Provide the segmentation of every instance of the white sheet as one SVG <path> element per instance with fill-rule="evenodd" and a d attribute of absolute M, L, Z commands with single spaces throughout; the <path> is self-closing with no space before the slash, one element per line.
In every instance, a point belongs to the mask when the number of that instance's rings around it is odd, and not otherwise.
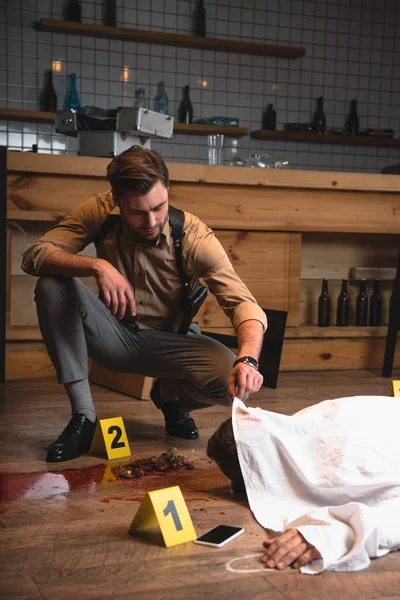
<path fill-rule="evenodd" d="M 281 531 L 295 527 L 318 549 L 323 558 L 301 568 L 304 573 L 315 574 L 324 570 L 353 571 L 367 568 L 371 558 L 381 556 L 400 547 L 400 399 L 376 396 L 359 396 L 325 401 L 289 416 L 246 406 L 236 398 L 233 404 L 233 428 L 250 507 L 259 523 L 265 528 Z"/>

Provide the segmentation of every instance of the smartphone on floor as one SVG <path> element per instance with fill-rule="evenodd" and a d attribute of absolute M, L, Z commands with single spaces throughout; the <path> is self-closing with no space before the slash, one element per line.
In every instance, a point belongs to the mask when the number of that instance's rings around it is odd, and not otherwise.
<path fill-rule="evenodd" d="M 219 525 L 204 534 L 198 537 L 194 543 L 220 548 L 224 546 L 239 536 L 244 533 L 244 529 L 239 527 L 230 526 L 224 525 Z"/>

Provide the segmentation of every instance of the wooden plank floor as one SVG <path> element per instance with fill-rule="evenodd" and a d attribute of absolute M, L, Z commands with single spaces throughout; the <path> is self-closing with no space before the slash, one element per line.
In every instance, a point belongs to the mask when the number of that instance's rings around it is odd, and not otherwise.
<path fill-rule="evenodd" d="M 44 463 L 45 448 L 58 434 L 69 417 L 68 405 L 62 388 L 52 381 L 32 380 L 24 383 L 13 382 L 0 386 L 1 399 L 0 448 L 0 497 L 0 598 L 5 600 L 124 599 L 236 598 L 272 600 L 334 598 L 338 600 L 357 599 L 400 599 L 400 557 L 396 552 L 373 562 L 368 570 L 355 573 L 324 573 L 316 577 L 302 575 L 290 569 L 280 572 L 264 569 L 257 560 L 266 534 L 254 520 L 244 500 L 239 501 L 229 492 L 228 481 L 205 456 L 207 438 L 228 414 L 227 409 L 213 408 L 194 413 L 202 437 L 196 442 L 176 440 L 166 437 L 159 411 L 149 402 L 139 401 L 93 386 L 98 415 L 102 418 L 123 415 L 134 457 L 157 454 L 174 444 L 181 454 L 189 455 L 194 447 L 195 470 L 155 476 L 130 481 L 110 480 L 105 459 L 89 455 L 59 466 Z M 218 550 L 190 543 L 166 549 L 158 537 L 136 538 L 127 535 L 128 528 L 143 496 L 147 491 L 177 484 L 181 487 L 198 534 L 220 523 L 244 526 L 245 534 L 224 548 Z M 251 404 L 288 414 L 324 399 L 360 394 L 389 394 L 390 382 L 375 371 L 281 373 L 278 390 L 264 389 L 252 398 Z M 236 570 L 259 570 L 247 574 Z M 226 570 L 229 563 L 235 571 Z"/>

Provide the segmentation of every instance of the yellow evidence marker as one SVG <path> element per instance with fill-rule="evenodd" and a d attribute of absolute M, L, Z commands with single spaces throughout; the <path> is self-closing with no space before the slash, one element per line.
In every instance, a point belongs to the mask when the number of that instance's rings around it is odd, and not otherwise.
<path fill-rule="evenodd" d="M 92 442 L 90 450 L 90 454 L 106 453 L 109 460 L 119 458 L 130 456 L 131 454 L 130 448 L 125 428 L 122 417 L 113 417 L 115 418 L 103 419 L 98 422 Z"/>
<path fill-rule="evenodd" d="M 165 546 L 168 547 L 184 543 L 195 540 L 197 536 L 187 507 L 179 485 L 167 488 L 148 492 L 142 501 L 129 529 L 128 533 L 133 535 L 153 528 L 159 526 L 164 540 Z"/>
<path fill-rule="evenodd" d="M 389 395 L 396 397 L 400 397 L 400 380 L 392 380 L 391 394 Z"/>

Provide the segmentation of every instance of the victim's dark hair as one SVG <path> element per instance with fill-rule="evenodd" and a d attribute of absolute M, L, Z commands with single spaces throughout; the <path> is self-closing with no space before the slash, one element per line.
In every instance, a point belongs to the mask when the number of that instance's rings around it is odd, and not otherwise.
<path fill-rule="evenodd" d="M 243 479 L 238 456 L 234 436 L 231 418 L 221 424 L 208 441 L 207 451 L 207 455 L 216 462 L 221 470 L 233 483 L 236 486 L 244 485 Z"/>

